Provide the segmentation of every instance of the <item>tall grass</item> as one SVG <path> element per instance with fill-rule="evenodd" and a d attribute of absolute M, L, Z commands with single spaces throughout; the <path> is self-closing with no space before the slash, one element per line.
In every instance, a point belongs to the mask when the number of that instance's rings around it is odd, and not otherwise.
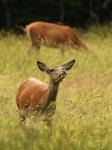
<path fill-rule="evenodd" d="M 31 43 L 27 38 L 23 36 L 19 36 L 12 33 L 1 32 L 0 35 L 0 150 L 112 150 L 112 32 L 111 27 L 91 27 L 86 33 L 80 34 L 83 42 L 91 49 L 92 53 L 89 56 L 79 51 L 72 51 L 69 49 L 66 50 L 63 57 L 59 48 L 48 48 L 43 45 L 39 53 L 37 53 L 34 49 L 31 54 L 27 55 Z M 61 84 L 60 87 L 57 99 L 57 107 L 56 112 L 53 119 L 53 128 L 47 128 L 45 124 L 41 120 L 39 123 L 35 124 L 32 117 L 27 119 L 25 126 L 19 126 L 19 116 L 18 111 L 15 100 L 17 85 L 23 80 L 31 76 L 38 78 L 43 81 L 48 82 L 49 79 L 47 75 L 43 73 L 38 69 L 36 65 L 36 61 L 39 60 L 45 62 L 49 66 L 60 65 L 74 58 L 76 59 L 76 63 L 74 67 L 70 70 L 68 75 Z"/>

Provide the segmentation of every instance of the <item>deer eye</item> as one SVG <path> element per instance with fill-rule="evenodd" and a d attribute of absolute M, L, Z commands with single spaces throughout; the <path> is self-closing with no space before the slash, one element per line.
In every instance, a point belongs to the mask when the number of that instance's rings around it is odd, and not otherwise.
<path fill-rule="evenodd" d="M 50 72 L 53 72 L 54 70 L 55 69 L 50 69 Z"/>

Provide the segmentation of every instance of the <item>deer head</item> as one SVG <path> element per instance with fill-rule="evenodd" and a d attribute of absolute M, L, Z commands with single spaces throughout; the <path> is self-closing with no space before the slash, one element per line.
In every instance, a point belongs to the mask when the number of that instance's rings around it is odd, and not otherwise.
<path fill-rule="evenodd" d="M 47 73 L 48 74 L 49 74 L 51 81 L 55 84 L 59 84 L 67 75 L 67 71 L 71 69 L 75 62 L 75 59 L 65 64 L 60 67 L 55 67 L 49 68 L 43 63 L 39 61 L 37 61 L 37 64 L 40 70 Z"/>

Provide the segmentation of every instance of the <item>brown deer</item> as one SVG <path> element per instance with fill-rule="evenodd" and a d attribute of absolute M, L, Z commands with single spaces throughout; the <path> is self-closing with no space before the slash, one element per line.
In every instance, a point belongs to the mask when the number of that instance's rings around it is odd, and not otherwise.
<path fill-rule="evenodd" d="M 61 44 L 66 45 L 71 45 L 71 46 L 75 45 L 79 47 L 84 49 L 84 50 L 88 52 L 89 50 L 85 44 L 83 44 L 76 33 L 71 27 L 63 25 L 53 24 L 55 23 L 41 22 L 34 22 L 27 25 L 26 24 L 25 30 L 26 34 L 31 38 L 32 42 L 32 46 L 34 46 L 38 48 L 39 50 L 40 46 L 42 40 L 46 45 L 51 46 L 56 46 Z"/>
<path fill-rule="evenodd" d="M 50 79 L 50 84 L 48 85 L 45 83 L 37 79 L 32 77 L 22 82 L 17 91 L 16 101 L 19 111 L 21 119 L 21 122 L 26 121 L 24 120 L 28 117 L 29 113 L 36 112 L 36 114 L 40 113 L 45 115 L 46 120 L 48 124 L 50 123 L 50 119 L 52 119 L 52 115 L 54 114 L 56 107 L 56 99 L 59 87 L 60 82 L 66 77 L 67 73 L 68 70 L 71 69 L 75 62 L 75 60 L 73 60 L 59 67 L 48 68 L 44 63 L 37 61 L 37 64 L 40 70 L 47 73 L 49 75 Z"/>

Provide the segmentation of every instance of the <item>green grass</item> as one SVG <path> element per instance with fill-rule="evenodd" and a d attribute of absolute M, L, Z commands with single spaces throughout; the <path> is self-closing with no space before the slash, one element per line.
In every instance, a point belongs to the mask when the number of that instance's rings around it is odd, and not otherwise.
<path fill-rule="evenodd" d="M 42 45 L 40 52 L 38 53 L 33 50 L 30 56 L 26 55 L 31 44 L 29 40 L 23 36 L 18 36 L 12 33 L 8 33 L 2 32 L 0 34 L 0 150 L 112 150 L 112 26 L 108 27 L 104 26 L 105 27 L 93 27 L 89 28 L 87 32 L 81 33 L 80 34 L 82 41 L 91 49 L 92 53 L 89 56 L 79 51 L 72 51 L 69 49 L 66 50 L 63 57 L 59 48 L 49 48 Z M 18 111 L 15 100 L 16 94 L 16 90 L 19 84 L 23 80 L 31 76 L 36 77 L 43 81 L 48 82 L 49 78 L 45 73 L 40 72 L 36 65 L 36 61 L 39 60 L 45 62 L 48 66 L 59 65 L 75 58 L 76 59 L 76 63 L 74 67 L 70 70 L 68 75 L 61 84 L 60 87 L 57 99 L 57 107 L 56 112 L 53 119 L 53 125 L 52 129 L 46 127 L 44 123 L 40 121 L 38 124 L 35 124 L 32 118 L 28 118 L 25 125 L 21 127 L 17 125 L 19 125 L 19 116 Z"/>

